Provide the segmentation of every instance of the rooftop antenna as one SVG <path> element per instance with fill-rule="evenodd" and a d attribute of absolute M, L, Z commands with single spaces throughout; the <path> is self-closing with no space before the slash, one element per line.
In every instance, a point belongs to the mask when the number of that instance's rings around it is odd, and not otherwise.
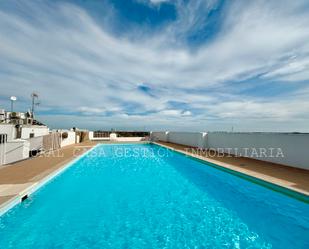
<path fill-rule="evenodd" d="M 13 109 L 14 103 L 17 99 L 17 97 L 16 96 L 12 96 L 10 97 L 11 103 L 11 112 L 13 112 Z"/>
<path fill-rule="evenodd" d="M 36 105 L 37 107 L 40 103 L 37 101 L 35 100 L 38 100 L 38 96 L 39 97 L 37 93 L 33 92 L 31 95 L 32 100 L 32 104 L 31 111 L 33 118 L 34 116 L 34 111 Z"/>

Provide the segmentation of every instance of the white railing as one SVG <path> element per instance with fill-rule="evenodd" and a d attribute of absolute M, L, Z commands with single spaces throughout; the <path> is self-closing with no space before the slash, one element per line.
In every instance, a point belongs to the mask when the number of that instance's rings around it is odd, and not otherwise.
<path fill-rule="evenodd" d="M 110 140 L 110 134 L 107 132 L 96 132 L 90 131 L 89 134 L 89 140 Z"/>

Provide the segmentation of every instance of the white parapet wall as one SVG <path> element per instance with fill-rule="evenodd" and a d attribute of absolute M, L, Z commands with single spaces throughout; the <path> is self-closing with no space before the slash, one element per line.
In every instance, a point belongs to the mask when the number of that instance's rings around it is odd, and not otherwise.
<path fill-rule="evenodd" d="M 16 136 L 17 132 L 16 134 L 17 128 L 16 130 L 15 125 L 11 124 L 0 124 L 0 134 L 7 134 L 7 139 L 8 141 L 16 139 Z"/>
<path fill-rule="evenodd" d="M 30 145 L 29 149 L 30 151 L 37 150 L 41 150 L 43 147 L 43 136 L 37 136 L 39 137 L 35 137 L 27 139 L 28 142 L 29 140 Z"/>
<path fill-rule="evenodd" d="M 260 160 L 291 166 L 305 169 L 309 169 L 309 134 L 278 133 L 243 133 L 221 132 L 209 132 L 207 136 L 207 144 L 208 149 L 222 150 L 227 153 L 253 158 Z"/>
<path fill-rule="evenodd" d="M 93 131 L 89 131 L 88 135 L 89 139 L 90 140 L 94 140 L 94 135 L 93 137 L 94 132 Z"/>
<path fill-rule="evenodd" d="M 113 141 L 122 142 L 136 142 L 143 141 L 146 139 L 143 137 L 118 137 Z"/>
<path fill-rule="evenodd" d="M 61 135 L 61 147 L 62 147 L 74 144 L 76 143 L 76 133 L 73 131 L 66 130 L 62 130 L 60 131 Z M 67 134 L 67 138 L 63 138 L 62 135 L 63 134 L 65 133 Z"/>
<path fill-rule="evenodd" d="M 162 131 L 156 132 L 157 131 L 154 131 L 150 132 L 150 139 L 153 141 L 159 141 L 168 142 L 168 134 L 169 132 L 168 131 L 164 132 L 166 131 Z"/>
<path fill-rule="evenodd" d="M 309 134 L 301 133 L 264 133 L 254 132 L 250 133 L 224 132 L 210 132 L 206 133 L 200 132 L 163 132 L 150 132 L 150 139 L 153 141 L 161 141 L 207 149 L 210 149 L 234 155 L 252 158 L 260 160 L 309 170 Z"/>
<path fill-rule="evenodd" d="M 207 139 L 207 133 L 205 132 L 171 132 L 168 131 L 164 132 L 151 132 L 150 135 L 150 139 L 153 141 L 157 141 L 170 142 L 172 143 L 186 145 L 192 147 L 204 148 L 206 147 Z"/>
<path fill-rule="evenodd" d="M 29 141 L 19 139 L 17 140 L 13 140 L 1 145 L 1 146 L 5 146 L 5 156 L 3 162 L 3 164 L 7 164 L 11 163 L 25 159 L 29 157 L 30 144 Z"/>
<path fill-rule="evenodd" d="M 169 132 L 168 135 L 168 142 L 190 146 L 195 147 L 201 148 L 205 148 L 206 144 L 206 141 L 207 133 L 197 132 Z"/>

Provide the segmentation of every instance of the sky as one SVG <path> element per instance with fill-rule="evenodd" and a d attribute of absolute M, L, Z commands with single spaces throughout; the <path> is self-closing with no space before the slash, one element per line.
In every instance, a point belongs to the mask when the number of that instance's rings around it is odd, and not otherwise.
<path fill-rule="evenodd" d="M 100 129 L 145 130 L 210 131 L 284 131 L 309 132 L 309 1 L 261 0 L 254 1 L 190 0 L 100 0 L 6 1 L 0 2 L 0 108 L 10 109 L 10 95 L 18 96 L 14 106 L 16 111 L 26 111 L 31 105 L 30 95 L 34 91 L 39 94 L 40 104 L 36 109 L 37 118 L 52 128 L 65 128 L 76 127 L 95 130 Z"/>

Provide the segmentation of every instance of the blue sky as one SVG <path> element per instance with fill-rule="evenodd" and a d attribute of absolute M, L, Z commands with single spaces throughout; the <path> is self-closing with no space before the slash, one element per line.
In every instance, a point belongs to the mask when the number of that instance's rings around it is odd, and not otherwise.
<path fill-rule="evenodd" d="M 30 95 L 33 90 L 39 93 L 41 101 L 37 114 L 40 120 L 54 128 L 66 128 L 74 126 L 91 129 L 116 129 L 187 130 L 198 131 L 221 130 L 250 131 L 309 131 L 309 1 L 261 1 L 169 0 L 104 0 L 98 1 L 82 0 L 52 1 L 0 1 L 0 108 L 9 109 L 11 95 L 17 95 L 16 110 L 25 111 L 30 105 Z"/>

